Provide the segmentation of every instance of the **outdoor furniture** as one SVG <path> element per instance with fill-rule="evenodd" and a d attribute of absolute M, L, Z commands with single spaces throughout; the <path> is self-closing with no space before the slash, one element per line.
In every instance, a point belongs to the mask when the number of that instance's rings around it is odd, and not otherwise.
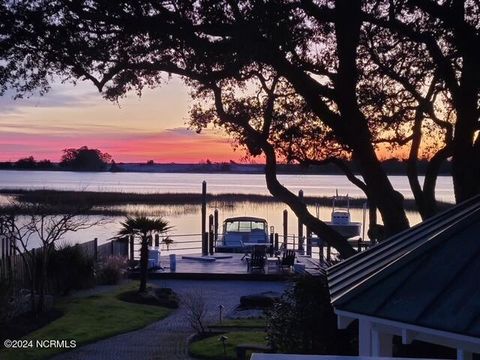
<path fill-rule="evenodd" d="M 265 257 L 267 253 L 267 244 L 263 243 L 252 243 L 250 244 L 244 244 L 244 254 L 241 260 L 248 259 L 253 252 L 260 252 L 264 254 Z"/>
<path fill-rule="evenodd" d="M 282 258 L 278 257 L 278 264 L 282 271 L 286 269 L 290 271 L 290 268 L 294 266 L 295 261 L 295 257 L 296 255 L 294 250 L 284 250 L 282 254 Z"/>
<path fill-rule="evenodd" d="M 247 271 L 258 270 L 262 271 L 263 272 L 265 271 L 266 255 L 266 247 L 264 246 L 254 246 L 252 252 L 251 257 L 247 258 Z"/>
<path fill-rule="evenodd" d="M 149 249 L 148 252 L 148 269 L 163 269 L 160 264 L 160 250 L 158 249 Z"/>

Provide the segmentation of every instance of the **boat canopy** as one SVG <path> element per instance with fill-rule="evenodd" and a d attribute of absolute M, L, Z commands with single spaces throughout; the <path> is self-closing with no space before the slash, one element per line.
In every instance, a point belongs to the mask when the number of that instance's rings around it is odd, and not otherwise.
<path fill-rule="evenodd" d="M 253 217 L 234 217 L 232 218 L 228 218 L 224 220 L 223 229 L 223 235 L 218 244 L 217 243 L 217 248 L 236 248 L 241 249 L 246 246 L 258 244 L 264 244 L 268 243 L 268 225 L 265 219 Z"/>
<path fill-rule="evenodd" d="M 229 218 L 224 221 L 224 233 L 239 232 L 245 233 L 255 231 L 266 231 L 267 227 L 267 223 L 264 219 L 251 217 L 237 217 L 233 218 Z"/>

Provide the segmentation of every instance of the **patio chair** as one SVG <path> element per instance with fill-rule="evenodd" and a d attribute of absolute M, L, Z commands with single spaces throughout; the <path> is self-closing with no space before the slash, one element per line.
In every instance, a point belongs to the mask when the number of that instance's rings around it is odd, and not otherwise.
<path fill-rule="evenodd" d="M 266 255 L 266 247 L 264 246 L 254 246 L 252 252 L 251 257 L 247 259 L 247 271 L 259 270 L 263 272 L 265 271 Z"/>
<path fill-rule="evenodd" d="M 295 257 L 296 255 L 294 250 L 284 250 L 281 259 L 279 256 L 278 260 L 278 264 L 282 271 L 286 269 L 289 270 L 294 266 L 295 261 Z"/>

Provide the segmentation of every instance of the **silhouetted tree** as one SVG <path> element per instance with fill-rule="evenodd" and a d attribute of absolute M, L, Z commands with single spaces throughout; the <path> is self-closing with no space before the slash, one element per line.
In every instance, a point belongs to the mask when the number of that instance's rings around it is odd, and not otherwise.
<path fill-rule="evenodd" d="M 178 74 L 194 87 L 197 99 L 204 95 L 214 112 L 200 128 L 217 119 L 219 125 L 238 135 L 253 156 L 263 153 L 267 159 L 267 186 L 273 194 L 288 204 L 301 219 L 315 231 L 322 232 L 324 227 L 308 213 L 304 205 L 277 181 L 275 174 L 277 157 L 282 157 L 289 143 L 302 150 L 292 161 L 311 163 L 352 158 L 358 166 L 363 179 L 350 178 L 363 187 L 371 203 L 379 208 L 388 235 L 408 227 L 401 195 L 393 188 L 376 154 L 379 144 L 411 145 L 409 175 L 421 212 L 427 217 L 433 212 L 431 195 L 439 165 L 447 156 L 452 156 L 456 198 L 460 201 L 479 191 L 480 178 L 478 105 L 479 81 L 477 56 L 479 5 L 474 0 L 445 2 L 429 0 L 390 1 L 306 0 L 295 2 L 280 0 L 266 2 L 248 1 L 195 2 L 178 0 L 166 3 L 143 1 L 134 3 L 94 1 L 86 3 L 57 1 L 17 2 L 7 21 L 15 20 L 2 41 L 15 71 L 28 77 L 28 70 L 40 67 L 46 76 L 50 70 L 74 79 L 89 79 L 110 99 L 117 99 L 133 88 L 138 91 L 161 83 L 163 74 Z M 441 149 L 433 154 L 431 172 L 422 189 L 416 175 L 416 160 L 428 145 Z M 287 113 L 293 97 L 297 115 L 301 110 L 310 114 L 300 122 L 272 128 L 269 117 Z M 258 103 L 251 107 L 251 83 L 254 89 L 263 88 Z M 445 135 L 444 144 L 435 144 L 439 133 Z M 41 85 L 41 78 L 36 73 L 31 83 Z M 345 257 L 352 253 L 346 245 L 341 251 Z M 327 239 L 342 243 L 340 239 L 327 234 Z M 445 109 L 443 116 L 438 115 L 439 104 Z M 13 81 L 13 85 L 21 89 L 22 81 Z M 278 131 L 283 138 L 275 138 Z"/>
<path fill-rule="evenodd" d="M 54 167 L 53 163 L 49 160 L 48 159 L 44 159 L 37 162 L 37 169 L 40 169 L 45 170 L 54 168 Z"/>
<path fill-rule="evenodd" d="M 97 149 L 90 149 L 84 145 L 82 148 L 76 149 L 72 148 L 63 150 L 64 154 L 63 154 L 60 162 L 60 166 L 66 168 L 79 171 L 100 171 L 105 170 L 107 166 L 111 160 L 111 156 L 107 153 L 103 153 Z"/>
<path fill-rule="evenodd" d="M 29 157 L 20 159 L 17 161 L 16 161 L 14 166 L 18 169 L 34 169 L 37 167 L 37 163 L 32 155 Z"/>
<path fill-rule="evenodd" d="M 172 228 L 169 226 L 167 221 L 161 218 L 150 218 L 143 216 L 131 217 L 127 217 L 124 222 L 121 223 L 121 229 L 118 233 L 119 236 L 132 236 L 137 237 L 140 241 L 141 246 L 140 255 L 140 281 L 139 292 L 145 292 L 146 290 L 148 267 L 148 244 L 149 238 L 152 238 L 154 234 L 163 234 Z"/>
<path fill-rule="evenodd" d="M 62 207 L 62 214 L 58 214 L 58 210 L 53 203 L 40 204 L 34 203 L 23 204 L 19 203 L 13 203 L 9 214 L 2 217 L 5 235 L 12 240 L 12 245 L 20 255 L 24 264 L 31 283 L 31 300 L 32 312 L 36 314 L 45 311 L 45 297 L 47 290 L 47 272 L 50 256 L 56 245 L 64 239 L 66 234 L 86 229 L 96 225 L 104 223 L 103 219 L 93 220 L 84 213 L 90 207 L 79 204 L 69 204 Z M 39 240 L 42 249 L 36 253 L 32 247 L 33 238 Z M 36 303 L 35 289 L 38 294 L 38 303 Z M 51 197 L 48 201 L 55 201 Z M 36 271 L 37 265 L 40 272 Z M 55 200 L 59 202 L 60 198 Z"/>

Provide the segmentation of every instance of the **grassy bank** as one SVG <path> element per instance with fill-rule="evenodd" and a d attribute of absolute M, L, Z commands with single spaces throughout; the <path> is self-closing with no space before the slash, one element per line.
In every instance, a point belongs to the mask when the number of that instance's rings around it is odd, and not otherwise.
<path fill-rule="evenodd" d="M 63 316 L 42 328 L 24 337 L 25 340 L 33 340 L 32 345 L 35 345 L 36 340 L 75 340 L 77 347 L 122 333 L 138 329 L 167 316 L 171 310 L 158 306 L 134 304 L 119 300 L 116 295 L 137 287 L 136 282 L 108 294 L 94 295 L 89 297 L 64 300 L 58 303 L 56 307 L 63 312 Z M 0 358 L 7 360 L 37 360 L 46 359 L 65 350 L 56 348 L 44 349 L 32 348 L 25 349 L 13 349 L 0 351 Z"/>
<path fill-rule="evenodd" d="M 38 190 L 0 189 L 0 194 L 12 196 L 20 202 L 31 203 L 50 203 L 61 212 L 63 208 L 67 208 L 72 204 L 85 204 L 92 207 L 87 213 L 92 214 L 117 215 L 125 215 L 124 211 L 116 209 L 109 209 L 108 206 L 135 204 L 150 205 L 197 205 L 201 204 L 202 198 L 200 193 L 152 193 L 148 194 L 136 193 L 110 192 L 76 191 Z M 264 203 L 279 203 L 279 201 L 270 195 L 247 194 L 243 194 L 225 193 L 227 194 L 207 194 L 207 202 L 215 202 L 220 208 L 224 205 L 243 202 Z M 307 196 L 303 199 L 307 205 L 331 206 L 332 201 L 332 197 L 311 197 Z M 353 208 L 362 208 L 367 199 L 363 198 L 350 198 L 350 206 Z M 410 199 L 405 199 L 405 209 L 414 211 L 415 207 L 414 201 Z M 6 213 L 10 210 L 8 205 L 0 207 L 0 211 Z M 439 203 L 439 206 L 446 208 L 452 204 Z"/>

